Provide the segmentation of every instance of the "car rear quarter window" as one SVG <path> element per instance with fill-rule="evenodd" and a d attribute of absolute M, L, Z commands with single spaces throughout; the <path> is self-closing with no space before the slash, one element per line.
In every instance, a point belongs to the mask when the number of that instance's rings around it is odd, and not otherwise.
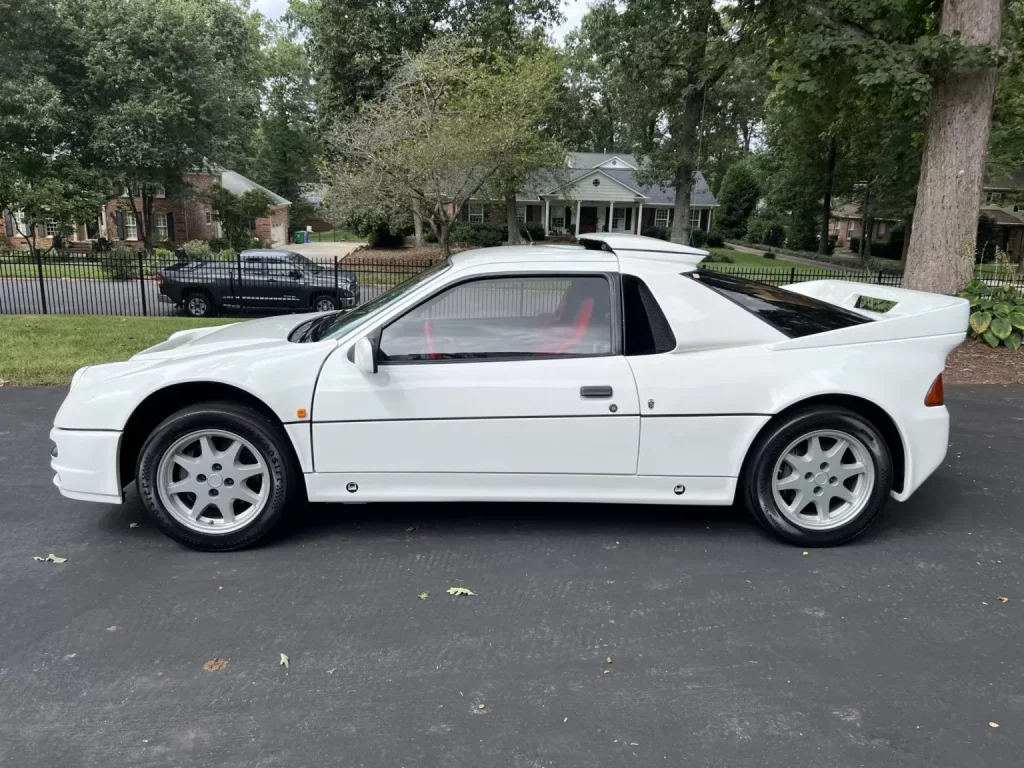
<path fill-rule="evenodd" d="M 873 321 L 859 314 L 814 298 L 787 291 L 781 288 L 715 271 L 702 269 L 684 274 L 722 295 L 751 313 L 790 338 L 796 338 L 831 331 Z"/>

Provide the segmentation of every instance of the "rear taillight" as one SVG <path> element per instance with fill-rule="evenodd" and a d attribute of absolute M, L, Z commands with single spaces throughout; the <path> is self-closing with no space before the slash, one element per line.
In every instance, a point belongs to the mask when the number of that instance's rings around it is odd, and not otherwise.
<path fill-rule="evenodd" d="M 164 280 L 164 275 L 160 273 L 157 273 L 156 278 L 156 282 L 161 286 Z"/>
<path fill-rule="evenodd" d="M 942 374 L 939 374 L 933 382 L 925 397 L 924 402 L 925 406 L 940 406 L 944 404 L 944 398 Z"/>

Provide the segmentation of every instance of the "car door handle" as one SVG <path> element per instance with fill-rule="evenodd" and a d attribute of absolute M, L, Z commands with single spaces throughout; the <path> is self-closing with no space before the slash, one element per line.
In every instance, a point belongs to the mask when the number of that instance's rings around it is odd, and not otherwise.
<path fill-rule="evenodd" d="M 601 385 L 599 386 L 582 386 L 580 389 L 580 395 L 584 398 L 610 398 L 613 394 L 613 389 L 611 386 Z"/>

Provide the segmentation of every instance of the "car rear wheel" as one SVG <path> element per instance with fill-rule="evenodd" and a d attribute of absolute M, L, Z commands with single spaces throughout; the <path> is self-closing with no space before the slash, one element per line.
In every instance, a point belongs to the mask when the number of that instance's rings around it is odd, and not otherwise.
<path fill-rule="evenodd" d="M 893 471 L 890 453 L 883 437 L 870 422 L 855 412 L 837 407 L 817 406 L 793 414 L 772 425 L 753 447 L 746 463 L 744 496 L 747 508 L 765 529 L 786 541 L 804 546 L 829 546 L 843 543 L 862 533 L 881 511 L 890 493 Z"/>
<path fill-rule="evenodd" d="M 206 403 L 183 409 L 166 419 L 148 438 L 141 451 L 137 473 L 140 497 L 159 527 L 171 538 L 191 548 L 208 551 L 231 550 L 249 546 L 266 537 L 280 522 L 297 495 L 300 478 L 287 443 L 281 430 L 256 411 L 230 403 Z"/>
<path fill-rule="evenodd" d="M 327 295 L 322 295 L 314 298 L 312 303 L 314 311 L 323 312 L 334 311 L 338 309 L 338 302 L 333 296 Z"/>
<path fill-rule="evenodd" d="M 201 292 L 194 292 L 185 296 L 183 303 L 183 307 L 187 315 L 194 317 L 209 317 L 213 315 L 215 310 L 215 305 L 212 299 L 208 294 Z"/>

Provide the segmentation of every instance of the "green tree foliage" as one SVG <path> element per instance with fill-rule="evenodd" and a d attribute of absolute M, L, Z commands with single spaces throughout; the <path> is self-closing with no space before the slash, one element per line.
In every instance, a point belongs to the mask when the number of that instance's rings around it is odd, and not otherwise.
<path fill-rule="evenodd" d="M 747 221 L 755 209 L 761 194 L 760 185 L 749 161 L 741 162 L 733 165 L 725 175 L 718 198 L 720 205 L 716 217 L 718 229 L 727 237 L 745 238 Z"/>
<path fill-rule="evenodd" d="M 202 165 L 204 158 L 224 157 L 238 138 L 250 135 L 258 114 L 260 69 L 258 28 L 242 7 L 230 0 L 64 0 L 61 7 L 66 23 L 64 44 L 74 50 L 80 76 L 65 91 L 66 100 L 80 121 L 86 144 L 82 151 L 83 161 L 101 171 L 129 193 L 125 205 L 140 221 L 143 238 L 148 248 L 152 238 L 152 201 L 157 192 L 182 193 L 184 173 Z"/>
<path fill-rule="evenodd" d="M 254 220 L 269 216 L 273 201 L 263 190 L 249 189 L 239 197 L 218 185 L 214 185 L 208 193 L 212 207 L 223 228 L 225 238 L 231 247 L 238 251 L 252 247 L 254 243 Z"/>
<path fill-rule="evenodd" d="M 490 64 L 481 64 L 478 52 L 456 37 L 434 39 L 421 54 L 409 58 L 381 96 L 363 106 L 357 118 L 338 125 L 332 138 L 332 154 L 338 159 L 331 169 L 328 204 L 339 221 L 396 221 L 416 209 L 433 232 L 444 254 L 448 254 L 451 228 L 463 205 L 488 185 L 503 188 L 530 169 L 555 159 L 550 145 L 534 138 L 545 107 L 541 94 L 545 83 L 550 83 L 551 71 L 547 62 L 523 59 L 512 63 L 496 57 Z"/>

